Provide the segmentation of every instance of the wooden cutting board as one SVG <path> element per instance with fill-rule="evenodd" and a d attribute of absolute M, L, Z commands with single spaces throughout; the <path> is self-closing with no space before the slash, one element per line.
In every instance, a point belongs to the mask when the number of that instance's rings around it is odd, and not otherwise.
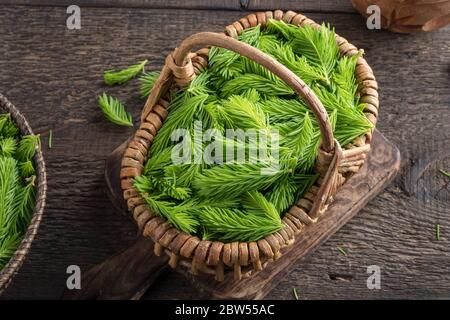
<path fill-rule="evenodd" d="M 375 130 L 370 154 L 360 171 L 347 181 L 345 185 L 341 187 L 332 204 L 318 222 L 308 227 L 299 235 L 294 244 L 286 248 L 281 257 L 276 261 L 267 265 L 265 269 L 248 278 L 234 282 L 232 274 L 228 275 L 223 282 L 216 282 L 211 276 L 203 275 L 195 276 L 180 267 L 176 269 L 190 279 L 195 286 L 210 293 L 212 299 L 262 299 L 273 289 L 284 276 L 300 263 L 307 263 L 306 256 L 330 237 L 346 223 L 387 185 L 392 181 L 400 167 L 400 151 L 384 137 L 379 131 Z M 82 278 L 82 289 L 77 291 L 68 291 L 63 295 L 67 299 L 139 299 L 157 278 L 162 275 L 164 271 L 171 270 L 166 265 L 168 257 L 158 257 L 153 254 L 153 241 L 140 236 L 133 245 L 83 273 Z M 109 195 L 118 211 L 128 216 L 126 205 L 123 200 L 119 177 L 121 158 L 127 143 L 125 142 L 116 149 L 107 160 L 105 172 Z"/>

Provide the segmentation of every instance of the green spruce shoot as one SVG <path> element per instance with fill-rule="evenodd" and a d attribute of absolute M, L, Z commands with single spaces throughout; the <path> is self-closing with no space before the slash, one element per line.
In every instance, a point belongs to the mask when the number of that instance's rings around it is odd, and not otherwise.
<path fill-rule="evenodd" d="M 130 113 L 126 111 L 122 103 L 117 99 L 113 97 L 107 95 L 104 93 L 98 98 L 98 102 L 101 109 L 106 118 L 112 122 L 118 125 L 124 126 L 131 127 L 133 126 L 132 117 Z"/>
<path fill-rule="evenodd" d="M 148 61 L 146 60 L 143 61 L 139 63 L 122 70 L 109 70 L 105 71 L 103 76 L 104 78 L 104 82 L 108 85 L 110 86 L 118 84 L 123 84 L 127 82 L 136 76 L 141 72 L 145 69 L 144 68 Z"/>
<path fill-rule="evenodd" d="M 152 89 L 154 85 L 160 74 L 160 72 L 156 71 L 152 71 L 154 72 L 145 72 L 141 75 L 139 79 L 140 83 L 140 94 L 141 98 L 146 98 L 149 96 Z"/>

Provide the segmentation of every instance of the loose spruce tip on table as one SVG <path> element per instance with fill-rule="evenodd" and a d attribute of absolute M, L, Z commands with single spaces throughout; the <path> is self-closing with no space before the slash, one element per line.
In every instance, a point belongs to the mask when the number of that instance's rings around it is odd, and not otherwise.
<path fill-rule="evenodd" d="M 146 60 L 120 71 L 108 70 L 103 74 L 107 85 L 123 84 L 140 74 L 139 94 L 147 99 L 135 134 L 113 152 L 107 161 L 105 174 L 111 200 L 121 211 L 129 211 L 143 235 L 131 247 L 99 264 L 83 275 L 84 291 L 65 293 L 67 298 L 139 298 L 165 268 L 166 263 L 218 298 L 262 298 L 293 265 L 340 228 L 392 180 L 399 168 L 399 151 L 375 129 L 379 104 L 377 83 L 370 67 L 363 57 L 363 52 L 341 37 L 327 24 L 320 25 L 303 15 L 290 11 L 278 10 L 251 14 L 226 27 L 225 34 L 203 32 L 188 37 L 168 56 L 162 71 L 145 72 Z M 99 98 L 99 105 L 107 118 L 118 125 L 133 126 L 132 118 L 119 100 L 104 93 Z M 257 150 L 259 141 L 266 143 L 263 155 Z M 258 132 L 257 140 L 244 135 L 249 132 Z M 244 161 L 235 161 L 240 151 Z M 244 131 L 243 138 L 235 134 Z M 129 274 L 130 264 L 135 272 Z"/>
<path fill-rule="evenodd" d="M 23 115 L 0 93 L 0 294 L 4 291 L 22 264 L 33 240 L 42 217 L 45 200 L 46 184 L 45 166 L 40 148 L 40 136 L 34 135 Z"/>

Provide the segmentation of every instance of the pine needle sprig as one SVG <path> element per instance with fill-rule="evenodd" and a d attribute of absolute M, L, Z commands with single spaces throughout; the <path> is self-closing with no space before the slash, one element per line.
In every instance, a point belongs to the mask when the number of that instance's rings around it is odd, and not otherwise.
<path fill-rule="evenodd" d="M 30 160 L 29 160 L 22 162 L 18 163 L 19 173 L 20 171 L 20 176 L 24 179 L 28 178 L 35 175 L 36 171 L 35 172 L 34 163 Z"/>
<path fill-rule="evenodd" d="M 215 100 L 214 96 L 210 94 L 211 90 L 208 86 L 210 80 L 211 74 L 207 72 L 203 72 L 196 77 L 184 91 L 175 95 L 169 107 L 169 114 L 163 126 L 156 135 L 150 151 L 152 153 L 158 153 L 172 144 L 172 142 L 178 142 L 176 141 L 172 141 L 172 136 L 177 133 L 184 134 L 183 138 L 190 138 L 187 134 L 193 129 L 196 118 L 199 114 L 204 116 L 206 112 L 203 106 Z M 177 129 L 185 131 L 177 131 Z"/>
<path fill-rule="evenodd" d="M 4 129 L 8 122 L 10 122 L 10 115 L 6 113 L 7 114 L 0 114 L 0 136 L 5 136 L 4 131 L 5 131 Z"/>
<path fill-rule="evenodd" d="M 323 74 L 327 76 L 328 81 L 330 80 L 330 76 L 333 71 L 339 56 L 339 48 L 335 39 L 335 34 L 333 30 L 329 28 L 329 26 L 322 25 L 320 29 L 318 30 L 311 26 L 305 26 L 301 28 L 297 28 L 292 43 L 293 50 L 299 53 L 314 64 L 318 68 L 322 70 Z"/>
<path fill-rule="evenodd" d="M 144 60 L 144 61 L 140 62 L 125 69 L 121 70 L 109 70 L 105 71 L 103 75 L 105 83 L 110 86 L 118 84 L 123 84 L 127 82 L 139 74 L 144 68 L 148 61 Z"/>
<path fill-rule="evenodd" d="M 450 171 L 447 171 L 443 169 L 439 169 L 439 172 L 445 176 L 448 177 L 450 177 Z"/>
<path fill-rule="evenodd" d="M 260 48 L 265 52 L 272 56 L 281 63 L 287 67 L 302 79 L 307 85 L 312 85 L 313 81 L 321 81 L 325 83 L 328 81 L 326 74 L 323 74 L 322 70 L 311 65 L 307 61 L 305 57 L 296 55 L 291 45 L 280 41 L 274 36 L 267 35 L 265 36 L 261 36 L 260 43 Z"/>
<path fill-rule="evenodd" d="M 278 78 L 273 79 L 269 79 L 263 76 L 257 74 L 247 73 L 248 74 L 239 75 L 228 81 L 223 85 L 221 93 L 223 97 L 227 97 L 234 94 L 239 94 L 250 89 L 254 88 L 259 92 L 266 95 L 287 96 L 292 96 L 294 93 L 293 89 L 291 88 L 281 80 Z"/>
<path fill-rule="evenodd" d="M 277 160 L 271 154 L 271 148 L 274 140 L 271 134 L 271 131 L 261 130 L 254 130 L 251 134 L 242 130 L 235 130 L 237 131 L 227 130 L 224 136 L 216 136 L 213 142 L 205 148 L 204 155 L 210 159 L 214 159 L 215 164 L 223 165 L 238 164 L 244 162 L 261 165 L 269 166 Z M 206 166 L 206 169 L 210 168 L 212 166 Z M 222 151 L 219 155 L 218 151 Z"/>
<path fill-rule="evenodd" d="M 12 120 L 10 114 L 6 113 L 8 114 L 1 114 L 0 117 L 0 136 L 6 138 L 10 137 L 15 138 L 18 136 L 20 130 L 19 129 Z"/>
<path fill-rule="evenodd" d="M 303 118 L 301 123 L 299 123 L 297 129 L 285 135 L 284 145 L 288 147 L 293 155 L 298 155 L 302 154 L 302 150 L 311 143 L 314 135 L 314 131 L 318 130 L 313 127 L 313 124 L 308 112 L 306 112 Z"/>
<path fill-rule="evenodd" d="M 305 57 L 310 62 L 318 69 L 321 71 L 321 75 L 325 77 L 326 84 L 329 84 L 331 80 L 331 74 L 333 71 L 339 56 L 339 48 L 335 40 L 335 33 L 328 26 L 324 25 L 319 29 L 306 25 L 301 28 L 291 25 L 289 25 L 284 22 L 271 19 L 268 24 L 268 30 L 272 30 L 281 33 L 290 43 L 294 51 L 301 56 Z"/>
<path fill-rule="evenodd" d="M 311 85 L 316 81 L 319 81 L 328 85 L 329 81 L 328 76 L 323 70 L 312 65 L 308 63 L 306 58 L 302 56 L 295 56 L 291 47 L 287 46 L 282 47 L 280 45 L 275 55 L 278 60 L 283 62 L 286 66 L 303 80 L 306 84 Z"/>
<path fill-rule="evenodd" d="M 146 197 L 145 196 L 145 200 L 152 210 L 157 214 L 165 218 L 174 226 L 180 230 L 191 234 L 195 233 L 199 225 L 199 221 L 193 216 L 188 213 L 193 210 L 192 205 L 177 205 L 176 203 L 161 199 L 161 196 L 156 195 L 150 195 Z"/>
<path fill-rule="evenodd" d="M 177 183 L 179 186 L 190 187 L 196 176 L 201 173 L 201 164 L 178 164 L 176 165 L 171 165 L 164 168 L 164 174 L 167 176 L 171 176 L 175 175 L 177 178 Z"/>
<path fill-rule="evenodd" d="M 194 78 L 187 88 L 186 91 L 187 96 L 193 97 L 191 96 L 205 95 L 209 95 L 213 94 L 213 92 L 209 86 L 211 82 L 212 74 L 210 71 L 203 71 L 198 75 Z M 214 99 L 214 96 L 210 97 Z"/>
<path fill-rule="evenodd" d="M 294 182 L 292 178 L 288 176 L 281 179 L 275 183 L 271 190 L 265 194 L 269 202 L 273 203 L 277 211 L 281 214 L 293 204 L 295 200 L 297 187 Z"/>
<path fill-rule="evenodd" d="M 139 176 L 134 179 L 134 185 L 138 191 L 144 194 L 146 193 L 151 194 L 156 193 L 159 195 L 170 197 L 177 200 L 186 200 L 190 198 L 191 191 L 189 188 L 177 185 L 177 180 L 173 177 Z"/>
<path fill-rule="evenodd" d="M 274 74 L 266 68 L 261 65 L 258 63 L 246 58 L 242 58 L 241 67 L 240 73 L 245 75 L 246 74 L 251 74 L 258 75 L 262 77 L 271 81 L 275 81 L 281 83 L 280 79 Z"/>
<path fill-rule="evenodd" d="M 236 62 L 241 59 L 240 55 L 232 51 L 225 49 L 217 47 L 212 47 L 209 53 L 209 63 L 211 72 L 218 74 L 225 79 L 230 79 L 238 74 L 242 72 L 241 63 L 237 64 Z M 256 46 L 258 42 L 260 34 L 260 27 L 259 25 L 255 27 L 248 29 L 244 32 L 238 37 L 239 40 L 253 46 Z"/>
<path fill-rule="evenodd" d="M 186 200 L 190 198 L 191 193 L 191 189 L 187 187 L 179 186 L 177 184 L 177 180 L 175 176 L 171 177 L 169 176 L 161 179 L 156 180 L 155 183 L 159 190 L 162 194 L 168 196 L 177 200 Z"/>
<path fill-rule="evenodd" d="M 317 152 L 316 147 L 320 140 L 320 132 L 317 126 L 314 126 L 308 112 L 305 114 L 302 122 L 298 124 L 297 128 L 285 135 L 284 144 L 282 145 L 290 149 L 289 156 L 297 159 L 296 167 L 299 167 L 306 172 L 310 171 L 314 165 Z"/>
<path fill-rule="evenodd" d="M 256 241 L 268 234 L 275 232 L 281 229 L 282 225 L 274 222 L 272 218 L 259 214 L 250 214 L 238 209 L 231 209 L 215 207 L 204 207 L 198 211 L 198 217 L 201 223 L 207 231 L 208 237 L 210 239 L 226 242 L 230 242 L 238 240 L 243 241 Z"/>
<path fill-rule="evenodd" d="M 26 135 L 28 136 L 23 136 L 20 141 L 18 147 L 16 151 L 17 158 L 21 160 L 22 161 L 26 161 L 31 160 L 34 156 L 38 148 L 40 148 L 40 136 L 38 135 Z"/>
<path fill-rule="evenodd" d="M 278 97 L 271 97 L 258 105 L 263 109 L 263 112 L 268 116 L 270 123 L 283 123 L 285 124 L 292 121 L 297 123 L 302 121 L 306 113 L 310 112 L 309 108 L 303 101 L 296 99 L 282 99 Z M 315 116 L 312 120 L 315 124 L 316 122 Z"/>
<path fill-rule="evenodd" d="M 53 130 L 50 129 L 48 135 L 48 147 L 50 150 L 53 146 Z"/>
<path fill-rule="evenodd" d="M 255 190 L 250 190 L 252 191 L 247 191 L 243 198 L 242 202 L 243 206 L 249 214 L 262 215 L 270 219 L 274 223 L 281 227 L 281 221 L 280 216 L 274 205 L 264 197 L 264 195 L 259 192 Z"/>
<path fill-rule="evenodd" d="M 159 77 L 161 72 L 157 71 L 153 71 L 151 72 L 145 72 L 140 76 L 139 80 L 140 84 L 139 88 L 140 92 L 140 97 L 143 98 L 147 98 L 150 94 L 156 81 Z"/>
<path fill-rule="evenodd" d="M 351 57 L 343 56 L 337 63 L 336 68 L 333 73 L 332 78 L 336 86 L 335 95 L 340 98 L 341 101 L 350 108 L 354 108 L 357 103 L 357 98 L 355 98 L 357 89 L 356 79 L 354 71 L 356 67 L 357 58 L 361 55 L 355 55 Z"/>
<path fill-rule="evenodd" d="M 290 41 L 295 35 L 298 27 L 290 24 L 286 24 L 284 21 L 272 19 L 269 19 L 266 26 L 266 33 L 280 36 L 280 37 L 284 38 L 284 41 Z"/>
<path fill-rule="evenodd" d="M 214 199 L 220 199 L 224 197 L 232 198 L 240 195 L 248 190 L 259 190 L 266 189 L 286 173 L 282 171 L 275 172 L 272 174 L 262 174 L 261 169 L 263 168 L 256 164 L 231 164 L 229 165 L 223 165 L 215 166 L 205 170 L 194 179 L 193 186 L 199 196 Z"/>
<path fill-rule="evenodd" d="M 266 31 L 263 31 L 260 36 L 258 41 L 257 48 L 266 53 L 273 56 L 276 52 L 278 48 L 279 45 L 283 45 L 286 43 L 285 40 L 275 34 L 272 34 Z"/>
<path fill-rule="evenodd" d="M 31 220 L 31 219 L 36 198 L 35 176 L 31 176 L 28 180 L 25 186 L 20 186 L 15 195 L 14 202 L 14 207 L 13 212 L 15 213 L 10 216 L 9 227 L 14 232 L 23 234 L 26 230 Z"/>
<path fill-rule="evenodd" d="M 8 157 L 0 157 L 0 239 L 4 237 L 9 232 L 8 228 L 8 222 L 13 214 L 15 195 L 19 187 L 19 175 L 17 166 L 17 162 L 14 158 Z"/>
<path fill-rule="evenodd" d="M 171 145 L 172 142 L 171 137 L 177 129 L 184 130 L 186 134 L 185 138 L 189 138 L 189 131 L 193 126 L 194 117 L 206 102 L 209 96 L 208 94 L 201 94 L 199 95 L 189 96 L 187 95 L 178 97 L 176 102 L 177 106 L 169 114 L 164 124 L 155 137 L 150 152 L 155 154 L 159 153 L 166 148 Z M 183 132 L 179 131 L 180 135 Z"/>
<path fill-rule="evenodd" d="M 236 66 L 235 62 L 239 59 L 239 55 L 232 51 L 217 47 L 210 48 L 209 57 L 209 64 L 212 72 L 221 75 L 219 76 L 225 79 L 230 79 L 237 75 L 241 73 L 242 69 Z"/>
<path fill-rule="evenodd" d="M 122 103 L 117 99 L 111 96 L 106 95 L 104 92 L 98 99 L 99 105 L 103 113 L 108 120 L 118 125 L 131 127 L 133 126 L 132 117 L 130 113 L 126 111 Z"/>
<path fill-rule="evenodd" d="M 303 172 L 309 172 L 313 169 L 320 145 L 321 140 L 321 136 L 320 132 L 316 126 L 314 132 L 310 137 L 309 142 L 304 148 L 302 148 L 300 153 L 297 159 L 298 160 L 297 165 L 297 169 L 299 169 Z M 333 132 L 335 132 L 335 125 L 337 118 L 337 114 L 336 110 L 333 110 L 329 117 L 331 123 Z"/>
<path fill-rule="evenodd" d="M 138 191 L 145 196 L 153 192 L 156 188 L 156 187 L 153 181 L 150 177 L 143 175 L 139 176 L 136 176 L 133 181 L 133 184 L 137 191 Z"/>
<path fill-rule="evenodd" d="M 229 208 L 238 208 L 242 207 L 241 204 L 241 199 L 238 197 L 233 198 L 213 199 L 204 199 L 196 197 L 192 197 L 192 201 L 195 201 L 197 210 L 205 207 L 224 208 L 224 209 Z"/>
<path fill-rule="evenodd" d="M 251 129 L 262 129 L 269 130 L 270 128 L 268 121 L 264 113 L 258 105 L 254 103 L 242 96 L 236 95 L 231 95 L 228 99 L 223 101 L 224 111 L 228 120 L 230 121 L 233 126 L 230 128 Z"/>
<path fill-rule="evenodd" d="M 145 164 L 143 173 L 146 175 L 157 173 L 159 171 L 172 164 L 172 153 L 173 147 L 168 147 L 163 150 L 155 155 L 150 157 L 146 164 Z"/>
<path fill-rule="evenodd" d="M 19 245 L 22 239 L 23 235 L 17 233 L 13 233 L 13 234 L 6 235 L 4 238 L 0 238 L 0 271 L 4 268 Z"/>
<path fill-rule="evenodd" d="M 343 98 L 332 93 L 324 87 L 318 86 L 313 89 L 322 102 L 328 113 L 337 112 L 337 116 L 334 135 L 341 145 L 345 145 L 360 136 L 364 134 L 374 127 L 373 125 L 359 108 L 355 108 L 349 105 L 347 101 L 343 100 Z"/>
<path fill-rule="evenodd" d="M 230 123 L 230 120 L 227 115 L 223 105 L 216 100 L 208 103 L 203 104 L 201 116 L 201 120 L 203 121 L 205 128 L 213 129 L 217 129 L 223 133 L 226 125 Z"/>
<path fill-rule="evenodd" d="M 259 103 L 262 99 L 261 95 L 260 94 L 255 88 L 252 88 L 242 93 L 242 97 L 246 98 L 248 100 L 253 103 Z"/>
<path fill-rule="evenodd" d="M 11 137 L 6 137 L 8 138 L 0 139 L 0 156 L 11 157 L 13 157 L 16 151 L 17 147 L 17 143 L 16 139 Z"/>
<path fill-rule="evenodd" d="M 163 169 L 165 177 L 176 177 L 177 185 L 191 188 L 190 187 L 196 175 L 200 173 L 202 169 L 206 165 L 201 161 L 203 158 L 203 153 L 204 143 L 196 143 L 195 133 L 191 129 L 189 135 L 194 137 L 190 142 L 190 148 L 188 147 L 189 150 L 187 151 L 189 156 L 186 156 L 186 163 L 175 163 L 172 165 L 167 166 Z"/>
<path fill-rule="evenodd" d="M 282 214 L 288 209 L 300 198 L 308 191 L 318 178 L 318 174 L 294 174 L 296 175 L 286 176 L 281 179 L 274 185 L 272 189 L 268 191 L 265 195 L 268 201 L 272 202 L 279 213 Z"/>

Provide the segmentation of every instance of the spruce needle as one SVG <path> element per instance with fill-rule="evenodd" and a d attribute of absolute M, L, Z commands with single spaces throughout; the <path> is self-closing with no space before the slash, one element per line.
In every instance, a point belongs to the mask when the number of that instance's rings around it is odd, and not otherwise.
<path fill-rule="evenodd" d="M 131 127 L 133 126 L 131 114 L 126 111 L 122 103 L 117 99 L 107 95 L 104 92 L 98 99 L 98 103 L 106 118 L 112 122 L 119 125 Z"/>
<path fill-rule="evenodd" d="M 296 289 L 294 286 L 293 290 L 293 294 L 296 300 L 299 300 L 299 297 Z"/>
<path fill-rule="evenodd" d="M 347 256 L 347 254 L 344 248 L 340 247 L 337 247 L 337 249 L 343 256 Z"/>
<path fill-rule="evenodd" d="M 450 172 L 447 171 L 443 169 L 438 170 L 444 175 L 448 177 L 450 177 Z"/>
<path fill-rule="evenodd" d="M 49 130 L 48 145 L 49 149 L 51 149 L 53 144 L 53 133 L 51 129 Z"/>
<path fill-rule="evenodd" d="M 139 74 L 144 68 L 144 67 L 148 61 L 146 60 L 143 61 L 139 63 L 122 70 L 109 70 L 105 71 L 103 76 L 104 78 L 104 82 L 108 85 L 110 86 L 118 84 L 123 84 L 127 82 Z"/>

